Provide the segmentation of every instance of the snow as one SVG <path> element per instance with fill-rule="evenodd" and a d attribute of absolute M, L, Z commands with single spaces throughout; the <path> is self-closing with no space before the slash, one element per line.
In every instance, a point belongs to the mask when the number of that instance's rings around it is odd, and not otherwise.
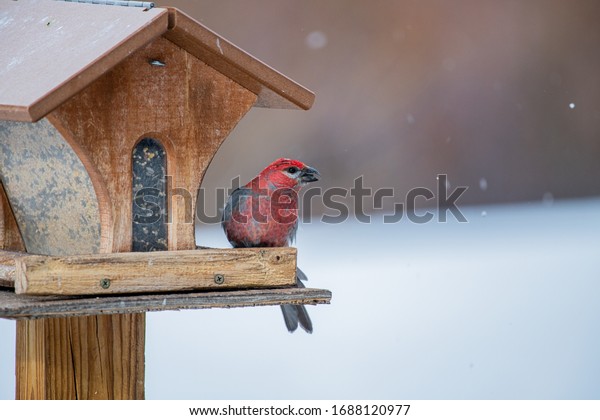
<path fill-rule="evenodd" d="M 457 223 L 450 214 L 447 223 L 412 224 L 405 218 L 396 224 L 383 225 L 380 216 L 369 225 L 352 221 L 339 225 L 326 225 L 316 222 L 301 226 L 298 235 L 299 265 L 309 277 L 308 286 L 333 290 L 333 304 L 308 308 L 316 328 L 313 335 L 286 332 L 279 307 L 150 313 L 147 318 L 146 359 L 146 396 L 150 399 L 596 399 L 600 397 L 600 336 L 596 333 L 600 320 L 600 257 L 600 198 L 554 202 L 462 208 L 469 223 Z M 13 398 L 14 322 L 0 319 L 0 351 L 4 361 L 0 366 L 0 398 Z M 202 246 L 227 246 L 219 226 L 199 230 Z"/>

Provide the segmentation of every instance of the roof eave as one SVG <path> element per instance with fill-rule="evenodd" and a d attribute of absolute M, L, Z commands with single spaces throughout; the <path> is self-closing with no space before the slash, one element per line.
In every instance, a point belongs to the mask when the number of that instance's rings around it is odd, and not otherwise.
<path fill-rule="evenodd" d="M 176 8 L 169 8 L 169 29 L 163 36 L 215 69 L 257 95 L 257 106 L 272 108 L 310 109 L 314 102 L 315 97 L 314 93 L 275 70 L 201 24 Z"/>

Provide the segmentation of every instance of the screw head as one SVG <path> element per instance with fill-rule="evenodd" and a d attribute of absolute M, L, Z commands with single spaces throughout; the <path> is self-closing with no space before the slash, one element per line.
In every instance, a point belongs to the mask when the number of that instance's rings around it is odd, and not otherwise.
<path fill-rule="evenodd" d="M 225 276 L 222 274 L 215 274 L 214 277 L 214 282 L 219 285 L 224 283 L 225 279 Z"/>
<path fill-rule="evenodd" d="M 165 62 L 162 61 L 157 59 L 151 59 L 150 61 L 149 59 L 149 64 L 156 67 L 164 67 L 166 66 Z"/>
<path fill-rule="evenodd" d="M 110 287 L 110 283 L 111 283 L 109 279 L 105 278 L 100 280 L 100 286 L 104 289 L 108 289 Z"/>

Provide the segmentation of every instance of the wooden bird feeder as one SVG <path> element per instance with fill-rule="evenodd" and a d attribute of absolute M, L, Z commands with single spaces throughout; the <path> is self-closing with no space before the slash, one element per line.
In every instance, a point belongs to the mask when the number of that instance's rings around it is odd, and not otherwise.
<path fill-rule="evenodd" d="M 145 311 L 191 308 L 236 307 L 263 305 L 328 303 L 332 294 L 325 290 L 295 288 L 296 249 L 290 248 L 223 249 L 195 249 L 194 218 L 197 192 L 208 165 L 227 135 L 251 107 L 310 109 L 315 95 L 174 8 L 154 8 L 142 2 L 119 2 L 140 8 L 46 0 L 0 0 L 0 33 L 2 44 L 0 75 L 0 317 L 17 320 L 16 397 L 22 399 L 139 399 L 144 397 L 144 357 Z"/>

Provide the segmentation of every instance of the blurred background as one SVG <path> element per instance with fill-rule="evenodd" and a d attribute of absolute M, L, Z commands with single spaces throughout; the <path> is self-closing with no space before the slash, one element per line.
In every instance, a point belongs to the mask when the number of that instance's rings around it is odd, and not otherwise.
<path fill-rule="evenodd" d="M 351 187 L 355 178 L 362 175 L 367 188 L 391 187 L 395 193 L 368 225 L 353 219 L 334 225 L 318 222 L 324 208 L 315 200 L 313 223 L 301 225 L 298 235 L 299 265 L 309 276 L 308 286 L 333 290 L 332 305 L 308 308 L 316 328 L 312 336 L 299 331 L 292 335 L 285 330 L 279 308 L 169 312 L 148 314 L 146 387 L 148 398 L 225 399 L 577 399 L 600 398 L 600 306 L 600 136 L 600 24 L 600 3 L 593 0 L 530 0 L 522 1 L 452 0 L 304 0 L 170 0 L 156 2 L 158 6 L 176 6 L 240 47 L 316 93 L 316 102 L 310 112 L 253 108 L 224 143 L 204 179 L 208 210 L 216 208 L 213 191 L 229 187 L 235 176 L 245 183 L 280 155 L 299 159 L 319 169 L 323 176 L 319 187 Z M 458 223 L 449 213 L 447 223 L 414 224 L 404 218 L 397 224 L 383 224 L 381 218 L 414 187 L 436 188 L 437 174 L 448 174 L 449 192 L 459 185 L 469 187 L 458 203 L 469 223 Z M 197 226 L 198 242 L 205 246 L 229 247 L 219 226 Z M 1 378 L 11 378 L 14 342 L 2 340 Z M 13 398 L 14 383 L 0 380 L 0 397 Z M 13 337 L 14 322 L 0 320 L 1 337 Z M 422 200 L 419 212 L 427 210 L 433 203 Z"/>
<path fill-rule="evenodd" d="M 600 56 L 595 52 L 600 42 L 600 4 L 592 0 L 530 0 L 524 1 L 460 0 L 451 2 L 431 0 L 306 0 L 183 1 L 171 0 L 156 3 L 178 7 L 227 39 L 316 93 L 315 106 L 308 112 L 253 109 L 224 144 L 204 183 L 208 198 L 215 187 L 228 186 L 236 174 L 245 182 L 280 155 L 298 158 L 316 167 L 324 174 L 320 187 L 351 187 L 353 179 L 363 174 L 366 186 L 395 188 L 397 197 L 404 197 L 409 189 L 420 186 L 434 188 L 437 174 L 447 174 L 451 186 L 462 185 L 471 187 L 461 199 L 461 204 L 533 201 L 600 195 L 600 82 Z M 392 199 L 383 203 L 391 209 Z"/>

